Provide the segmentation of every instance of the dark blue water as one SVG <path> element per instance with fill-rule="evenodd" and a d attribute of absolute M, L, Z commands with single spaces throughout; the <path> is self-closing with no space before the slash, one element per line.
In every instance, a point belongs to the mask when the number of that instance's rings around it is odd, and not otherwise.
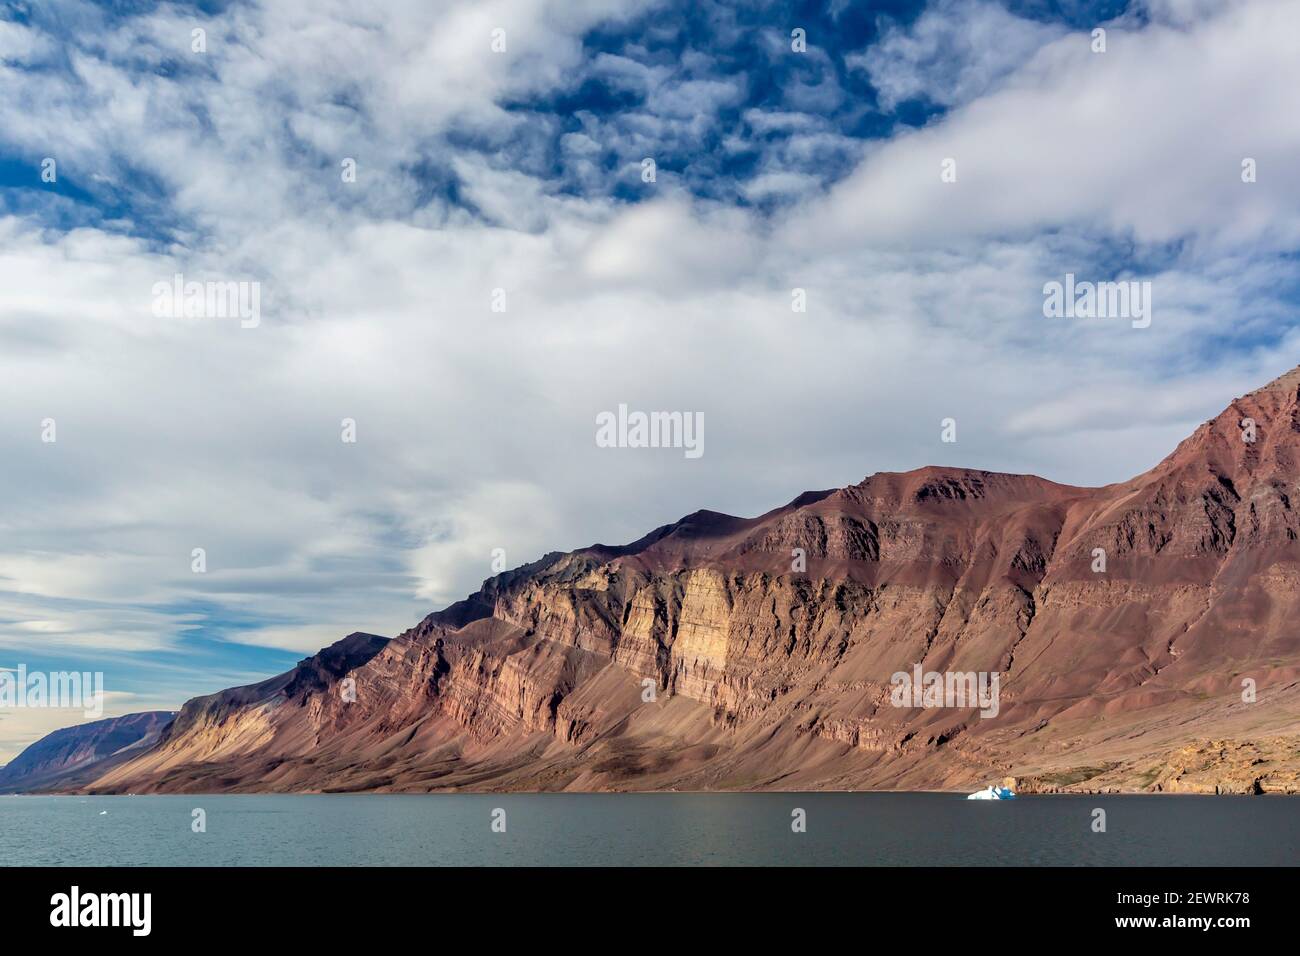
<path fill-rule="evenodd" d="M 1164 796 L 1049 796 L 985 802 L 938 794 L 880 793 L 763 794 L 625 794 L 0 797 L 0 863 L 7 865 L 822 865 L 1294 865 L 1300 862 L 1300 799 Z M 807 832 L 792 832 L 792 810 L 806 811 Z M 206 812 L 206 833 L 192 832 L 193 808 Z M 1093 832 L 1094 808 L 1106 810 L 1106 833 Z M 505 810 L 505 833 L 492 831 L 493 810 Z"/>

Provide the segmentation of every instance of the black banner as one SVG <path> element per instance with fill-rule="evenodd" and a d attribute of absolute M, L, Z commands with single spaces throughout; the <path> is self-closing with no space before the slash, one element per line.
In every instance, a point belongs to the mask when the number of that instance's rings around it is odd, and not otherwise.
<path fill-rule="evenodd" d="M 449 934 L 481 933 L 483 945 L 495 946 L 504 937 L 555 945 L 598 931 L 610 946 L 665 945 L 668 938 L 773 944 L 776 932 L 879 943 L 889 939 L 963 946 L 1001 945 L 1032 938 L 1073 944 L 1100 939 L 1186 939 L 1194 934 L 1228 946 L 1259 930 L 1277 932 L 1292 926 L 1290 871 L 1272 869 L 1010 869 L 1006 868 L 772 869 L 350 868 L 140 868 L 0 869 L 6 938 L 11 941 L 37 936 L 87 943 L 248 945 L 357 942 L 371 945 L 400 933 L 450 946 Z"/>

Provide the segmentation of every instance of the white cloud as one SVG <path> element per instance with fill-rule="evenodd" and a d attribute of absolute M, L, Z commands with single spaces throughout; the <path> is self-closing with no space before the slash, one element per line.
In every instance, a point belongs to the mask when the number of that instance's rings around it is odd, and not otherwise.
<path fill-rule="evenodd" d="M 805 219 L 807 236 L 829 245 L 847 242 L 942 244 L 980 236 L 1024 235 L 1063 228 L 1103 232 L 1149 244 L 1190 240 L 1194 250 L 1216 255 L 1245 243 L 1259 243 L 1272 250 L 1291 249 L 1300 237 L 1300 183 L 1281 172 L 1300 163 L 1300 125 L 1280 120 L 1292 111 L 1290 92 L 1300 81 L 1300 63 L 1289 40 L 1300 28 L 1300 6 L 1261 0 L 1223 7 L 1216 17 L 1186 27 L 1116 25 L 1110 30 L 1107 53 L 1091 53 L 1087 33 L 1073 33 L 1052 42 L 990 94 L 955 110 L 941 121 L 878 147 L 849 178 L 833 189 L 823 208 Z M 1259 182 L 1243 184 L 1240 165 L 1247 156 L 1258 160 Z M 941 162 L 956 161 L 957 182 L 941 182 Z"/>
<path fill-rule="evenodd" d="M 1065 28 L 1016 16 L 993 0 L 940 0 L 923 11 L 914 22 L 905 27 L 893 23 L 885 29 L 879 40 L 865 51 L 844 58 L 848 67 L 864 70 L 877 90 L 881 108 L 889 112 L 904 100 L 921 99 L 945 106 L 965 103 L 988 92 L 1000 80 L 1019 69 L 1041 47 L 1065 34 Z"/>
<path fill-rule="evenodd" d="M 32 64 L 42 62 L 48 59 L 55 49 L 55 44 L 48 38 L 36 31 L 19 23 L 8 21 L 0 21 L 0 63 L 23 64 Z"/>
<path fill-rule="evenodd" d="M 465 596 L 469 590 L 464 583 L 467 575 L 486 579 L 497 573 L 492 561 L 498 558 L 503 570 L 534 560 L 549 549 L 548 542 L 561 533 L 554 511 L 553 493 L 521 481 L 486 482 L 470 490 L 449 509 L 450 519 L 431 521 L 424 544 L 412 553 L 412 566 L 422 583 L 418 595 L 439 608 Z"/>
<path fill-rule="evenodd" d="M 742 193 L 749 201 L 760 201 L 771 197 L 794 196 L 810 193 L 821 182 L 818 178 L 807 174 L 792 172 L 771 172 L 759 175 L 748 181 L 742 186 Z"/>

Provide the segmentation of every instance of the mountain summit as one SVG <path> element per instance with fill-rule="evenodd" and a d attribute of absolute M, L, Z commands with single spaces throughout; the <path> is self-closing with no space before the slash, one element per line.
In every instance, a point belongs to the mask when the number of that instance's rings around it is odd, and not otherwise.
<path fill-rule="evenodd" d="M 99 792 L 230 791 L 966 788 L 1011 774 L 1029 790 L 1082 789 L 1251 792 L 1298 789 L 1300 716 L 1300 373 L 1298 369 L 1237 400 L 1146 474 L 1102 489 L 1071 487 L 1035 477 L 938 467 L 874 475 L 849 488 L 808 493 L 756 519 L 699 511 L 621 548 L 600 545 L 544 559 L 487 580 L 480 591 L 391 640 L 356 634 L 279 678 L 189 702 L 152 748 L 108 769 L 87 788 Z M 899 674 L 997 676 L 998 705 L 915 706 L 922 698 L 893 695 Z"/>

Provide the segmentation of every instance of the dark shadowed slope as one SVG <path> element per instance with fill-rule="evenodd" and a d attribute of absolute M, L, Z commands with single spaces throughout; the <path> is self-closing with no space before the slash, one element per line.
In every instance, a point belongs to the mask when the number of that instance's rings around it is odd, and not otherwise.
<path fill-rule="evenodd" d="M 83 724 L 55 731 L 32 744 L 0 770 L 0 792 L 30 791 L 45 789 L 64 789 L 82 785 L 119 763 L 155 743 L 166 725 L 176 716 L 174 712 L 143 712 Z"/>

